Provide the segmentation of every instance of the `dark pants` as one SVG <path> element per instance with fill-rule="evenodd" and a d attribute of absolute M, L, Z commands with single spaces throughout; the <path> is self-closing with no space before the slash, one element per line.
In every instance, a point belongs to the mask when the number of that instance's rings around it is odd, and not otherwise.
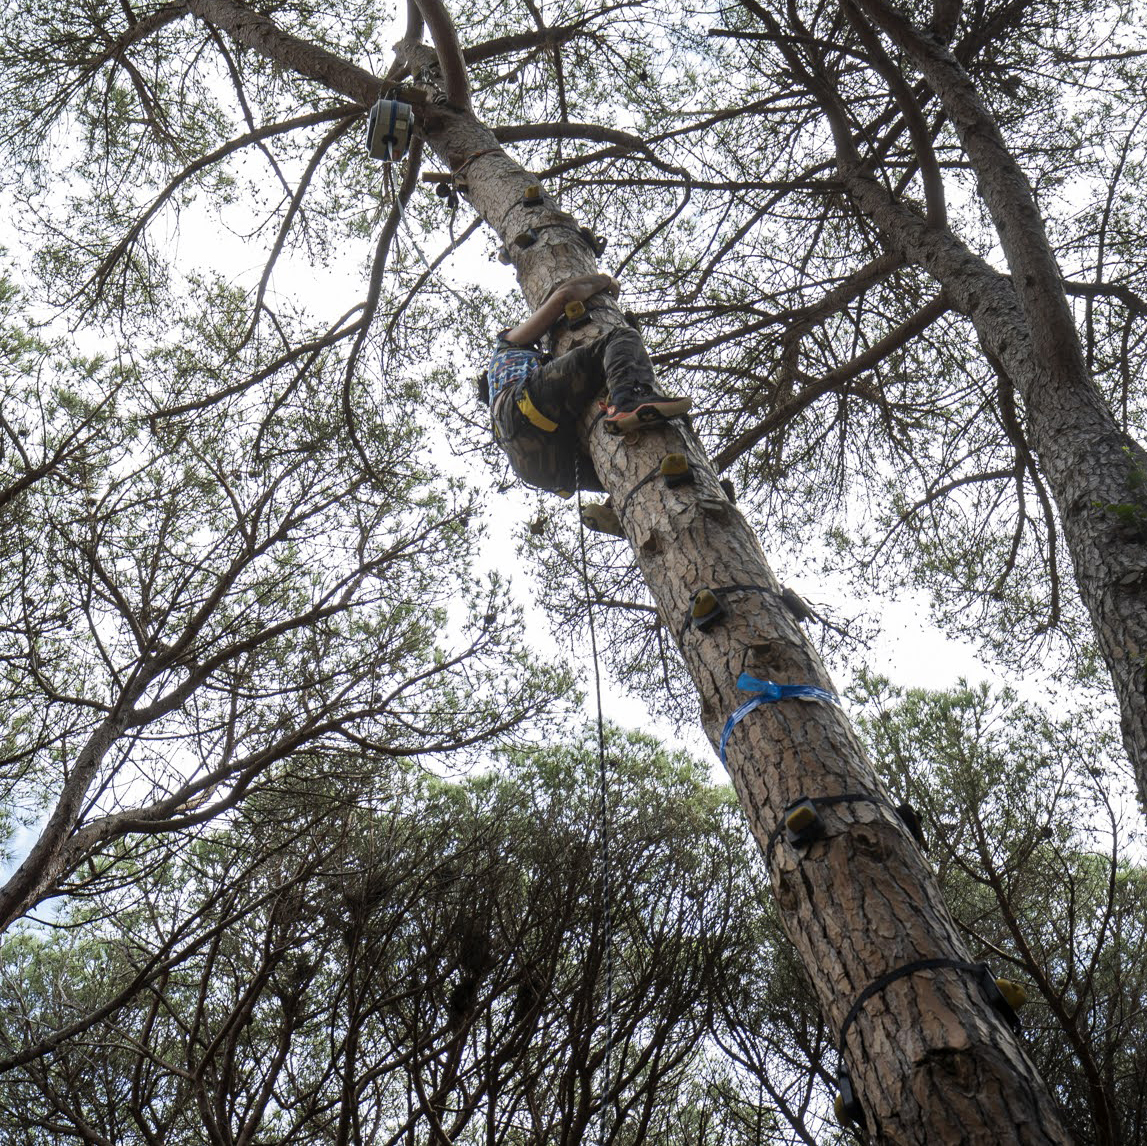
<path fill-rule="evenodd" d="M 640 335 L 628 325 L 613 329 L 591 342 L 578 347 L 542 365 L 529 382 L 528 387 L 533 402 L 543 414 L 560 424 L 579 420 L 590 402 L 605 388 L 611 396 L 635 383 L 651 387 L 655 384 L 653 370 Z"/>
<path fill-rule="evenodd" d="M 528 484 L 544 489 L 568 493 L 578 489 L 599 492 L 605 490 L 587 453 L 579 447 L 578 424 L 588 406 L 604 389 L 614 398 L 635 384 L 653 387 L 654 373 L 639 333 L 627 326 L 619 327 L 542 365 L 525 384 L 526 391 L 535 408 L 546 418 L 558 424 L 555 430 L 545 431 L 532 424 L 517 406 L 522 393 L 506 391 L 496 401 L 493 413 L 499 441 L 517 475 Z"/>

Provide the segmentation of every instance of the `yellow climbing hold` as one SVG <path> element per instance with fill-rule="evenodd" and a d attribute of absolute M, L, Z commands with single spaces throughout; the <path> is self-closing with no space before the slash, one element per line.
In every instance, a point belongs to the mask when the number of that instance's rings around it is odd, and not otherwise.
<path fill-rule="evenodd" d="M 1028 1001 L 1028 993 L 1022 984 L 1003 978 L 997 978 L 995 982 L 1005 1000 L 1013 1010 L 1017 1010 Z"/>
<path fill-rule="evenodd" d="M 791 832 L 798 835 L 812 826 L 818 818 L 816 810 L 810 801 L 804 801 L 792 809 L 786 817 L 785 824 L 787 829 Z"/>
<path fill-rule="evenodd" d="M 696 594 L 692 606 L 692 618 L 696 620 L 703 619 L 719 609 L 719 602 L 711 590 L 703 589 Z"/>
<path fill-rule="evenodd" d="M 837 1120 L 840 1125 L 845 1126 L 849 1125 L 852 1119 L 848 1117 L 846 1112 L 843 1094 L 837 1093 L 834 1102 L 834 1112 Z"/>

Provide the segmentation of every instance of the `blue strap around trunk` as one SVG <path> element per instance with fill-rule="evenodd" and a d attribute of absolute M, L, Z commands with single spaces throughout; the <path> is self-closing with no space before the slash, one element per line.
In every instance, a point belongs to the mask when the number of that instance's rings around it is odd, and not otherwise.
<path fill-rule="evenodd" d="M 719 750 L 721 762 L 724 767 L 727 741 L 736 725 L 747 715 L 761 705 L 786 699 L 817 700 L 839 705 L 839 700 L 833 693 L 815 686 L 804 684 L 780 684 L 760 679 L 744 672 L 738 677 L 737 686 L 740 690 L 753 693 L 752 697 L 735 709 L 726 722 L 720 739 Z"/>

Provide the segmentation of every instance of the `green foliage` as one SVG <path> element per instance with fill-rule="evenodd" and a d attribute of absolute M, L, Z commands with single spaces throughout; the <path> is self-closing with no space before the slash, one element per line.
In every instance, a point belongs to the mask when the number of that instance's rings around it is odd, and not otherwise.
<path fill-rule="evenodd" d="M 359 111 L 172 6 L 16 2 L 0 18 L 0 148 L 26 293 L 0 283 L 0 831 L 27 829 L 44 847 L 6 886 L 7 920 L 57 896 L 58 936 L 22 928 L 3 953 L 13 1007 L 2 1020 L 13 1053 L 86 1016 L 91 1024 L 23 1070 L 3 1115 L 26 1141 L 65 1116 L 119 1142 L 161 1123 L 177 1141 L 210 1134 L 210 1120 L 247 1139 L 371 1139 L 384 1117 L 457 1118 L 477 1138 L 467 1093 L 506 1095 L 507 1142 L 592 1114 L 601 1068 L 602 919 L 595 876 L 594 791 L 586 746 L 530 753 L 537 714 L 552 738 L 570 678 L 531 659 L 504 582 L 474 576 L 477 502 L 427 462 L 447 405 L 461 456 L 492 448 L 464 383 L 514 309 L 490 275 L 458 297 L 422 265 L 469 222 L 420 185 L 390 246 L 371 247 L 394 200 L 395 176 L 363 160 Z M 934 298 L 935 283 L 903 265 L 833 301 L 882 247 L 833 179 L 834 143 L 813 89 L 781 48 L 795 43 L 832 83 L 878 178 L 917 211 L 926 189 L 893 98 L 837 6 L 778 5 L 776 35 L 751 10 L 563 3 L 538 16 L 532 7 L 478 6 L 457 12 L 481 116 L 529 137 L 514 147 L 570 212 L 610 239 L 609 255 L 669 384 L 694 394 L 700 429 L 735 471 L 742 505 L 801 566 L 822 559 L 885 593 L 906 584 L 930 591 L 940 616 L 1018 659 L 1049 629 L 1077 638 L 1083 618 L 1058 590 L 1055 521 L 1040 475 L 967 319 L 949 312 L 857 371 L 852 367 Z M 1039 987 L 1035 1048 L 1081 1135 L 1107 1124 L 1110 1140 L 1141 1141 L 1131 1080 L 1142 1077 L 1142 876 L 1087 766 L 1086 733 L 982 692 L 896 698 L 869 684 L 888 703 L 867 729 L 894 786 L 925 810 L 941 875 L 973 944 Z M 656 1089 L 650 1132 L 667 1140 L 756 1142 L 787 1124 L 819 1134 L 830 1039 L 754 878 L 728 798 L 647 740 L 615 748 L 619 963 L 618 1107 L 631 1117 Z M 1035 186 L 1076 298 L 1089 367 L 1129 430 L 1142 430 L 1144 256 L 1140 103 L 1142 13 L 1115 4 L 964 5 L 952 43 Z M 630 560 L 604 540 L 589 551 L 617 674 L 670 692 L 676 666 Z M 384 74 L 393 33 L 377 7 L 273 4 L 279 26 Z M 988 256 L 995 241 L 948 122 L 926 104 L 955 234 Z M 533 541 L 559 626 L 585 623 L 571 536 L 548 531 Z M 520 749 L 469 781 L 415 778 L 400 761 L 432 753 L 472 762 L 490 737 Z M 1131 468 L 1127 496 L 1097 506 L 1137 532 L 1141 471 Z M 1082 829 L 1097 809 L 1107 816 L 1102 839 Z M 122 988 L 119 1009 L 91 1019 Z"/>
<path fill-rule="evenodd" d="M 503 752 L 486 768 L 462 779 L 378 768 L 369 755 L 328 751 L 284 761 L 226 823 L 187 833 L 182 847 L 135 855 L 130 875 L 112 886 L 94 865 L 84 897 L 55 918 L 55 929 L 17 932 L 0 957 L 9 1006 L 0 1016 L 0 1037 L 9 1055 L 37 1046 L 43 1053 L 8 1073 L 0 1125 L 11 1136 L 60 1118 L 72 1129 L 132 1142 L 131 1121 L 188 1142 L 211 1140 L 208 1126 L 245 1127 L 281 1142 L 325 1141 L 349 1121 L 425 1130 L 431 1113 L 451 1119 L 454 1141 L 484 1140 L 492 1116 L 500 1140 L 592 1134 L 604 1102 L 628 1143 L 678 1141 L 688 1127 L 700 1144 L 838 1140 L 829 1112 L 835 1047 L 799 961 L 783 935 L 731 791 L 709 785 L 698 765 L 643 736 L 609 732 L 607 743 L 614 986 L 610 1091 L 604 1091 L 606 939 L 602 901 L 596 737 L 588 730 L 580 741 Z M 860 678 L 851 697 L 893 796 L 921 811 L 933 863 L 973 956 L 1027 988 L 1023 1036 L 1080 1142 L 1145 1142 L 1138 1101 L 1147 1009 L 1147 880 L 1126 815 L 1110 797 L 1122 770 L 1111 729 L 1085 715 L 1054 721 L 1036 707 L 981 687 L 938 693 L 896 690 L 878 678 Z M 40 1042 L 70 1023 L 78 1030 L 57 1046 Z"/>
<path fill-rule="evenodd" d="M 917 268 L 900 266 L 852 290 L 846 284 L 882 252 L 877 238 L 832 177 L 836 149 L 809 74 L 820 74 L 838 95 L 877 175 L 914 211 L 926 199 L 919 163 L 885 79 L 837 6 L 766 6 L 779 31 L 746 6 L 716 13 L 688 4 L 587 8 L 571 0 L 546 13 L 547 40 L 529 7 L 454 6 L 481 118 L 523 134 L 513 149 L 574 215 L 610 239 L 609 255 L 669 385 L 693 393 L 702 433 L 731 466 L 749 512 L 806 568 L 821 560 L 877 591 L 924 586 L 942 622 L 1014 660 L 1086 650 L 1083 614 L 1059 587 L 1061 554 L 1046 489 L 967 319 L 948 312 L 855 371 L 851 367 L 936 297 L 935 283 Z M 136 341 L 161 337 L 185 290 L 214 263 L 233 262 L 246 287 L 230 330 L 304 343 L 338 327 L 343 344 L 361 333 L 342 316 L 366 290 L 361 270 L 394 196 L 396 173 L 363 160 L 359 118 L 343 119 L 329 91 L 254 52 L 243 52 L 177 8 L 14 3 L 0 22 L 6 126 L 1 134 L 22 232 L 49 298 L 76 303 L 86 322 Z M 1145 425 L 1131 380 L 1143 371 L 1142 125 L 1130 112 L 1142 87 L 1141 12 L 1098 1 L 1081 10 L 1056 3 L 962 6 L 950 41 L 1036 190 L 1067 278 L 1089 289 L 1075 295 L 1089 367 L 1131 433 Z M 432 258 L 470 223 L 465 206 L 451 219 L 430 186 L 419 186 L 390 247 L 373 253 L 380 279 L 373 335 L 355 350 L 360 371 L 382 341 L 387 386 L 441 395 L 434 369 L 467 377 L 508 315 L 493 312 L 485 291 L 445 292 L 457 276 L 449 261 L 427 276 L 418 251 Z M 287 32 L 383 74 L 394 34 L 386 13 L 355 4 L 333 16 L 306 3 L 276 4 L 272 18 Z M 953 233 L 975 253 L 991 253 L 995 240 L 951 126 L 924 97 Z M 464 455 L 481 450 L 489 430 L 465 397 L 452 431 Z M 294 315 L 286 297 L 291 276 L 354 282 L 347 294 L 317 286 Z M 645 642 L 640 616 L 618 623 L 618 649 Z M 243 249 L 191 239 L 204 229 L 243 236 Z M 435 333 L 449 324 L 459 345 L 435 350 Z M 648 667 L 649 656 L 621 656 L 618 668 Z M 265 285 L 256 290 L 252 264 L 265 257 Z M 784 52 L 802 44 L 803 72 Z M 1047 633 L 1063 633 L 1072 648 L 1051 645 Z M 353 402 L 361 417 L 370 405 L 360 390 Z M 329 120 L 294 123 L 326 108 Z M 1116 498 L 1111 513 L 1135 516 Z M 560 121 L 590 129 L 547 130 Z"/>
<path fill-rule="evenodd" d="M 852 698 L 865 706 L 861 724 L 896 800 L 906 800 L 920 811 L 943 892 L 976 957 L 987 960 L 997 975 L 1023 982 L 1031 1000 L 1021 1011 L 1027 1047 L 1064 1111 L 1076 1142 L 1147 1142 L 1139 1091 L 1147 1042 L 1147 877 L 1131 779 L 1114 727 L 1086 709 L 1059 719 L 1008 692 L 966 687 L 947 693 L 898 690 L 876 676 L 859 680 Z"/>
<path fill-rule="evenodd" d="M 49 1123 L 126 1142 L 148 1133 L 206 1142 L 223 1127 L 285 1142 L 325 1141 L 340 1126 L 425 1128 L 431 1116 L 448 1119 L 454 1142 L 485 1141 L 491 1117 L 499 1140 L 591 1134 L 606 1105 L 624 1143 L 679 1135 L 678 1120 L 698 1126 L 701 1141 L 751 1142 L 757 1093 L 714 1041 L 715 1031 L 741 1031 L 754 1014 L 737 1012 L 743 999 L 781 998 L 757 952 L 774 925 L 756 890 L 760 862 L 747 850 L 737 804 L 728 790 L 712 788 L 697 765 L 644 737 L 609 734 L 611 950 L 604 924 L 595 736 L 552 749 L 511 751 L 492 769 L 458 781 L 409 772 L 385 779 L 364 760 L 327 756 L 319 767 L 277 772 L 277 783 L 243 806 L 232 823 L 205 834 L 152 880 L 135 882 L 104 900 L 117 909 L 78 932 L 26 933 L 4 951 L 2 970 L 20 1005 L 3 1016 L 0 1037 L 10 1050 L 82 1015 L 84 1030 L 57 1052 L 20 1068 L 0 1107 L 4 1134 Z M 140 968 L 166 956 L 169 964 L 103 1022 L 94 1011 Z M 612 1035 L 606 1092 L 605 960 L 612 959 Z M 81 1073 L 79 1063 L 98 1046 L 101 1068 Z M 64 1107 L 49 1097 L 66 1078 L 70 1097 Z M 40 1017 L 33 1030 L 19 1019 L 34 1004 Z"/>
<path fill-rule="evenodd" d="M 6 845 L 22 827 L 42 848 L 5 886 L 4 925 L 47 897 L 128 878 L 134 849 L 146 854 L 149 834 L 218 816 L 263 786 L 266 769 L 301 752 L 351 743 L 370 748 L 379 760 L 453 752 L 459 761 L 492 734 L 512 744 L 520 725 L 570 691 L 566 670 L 537 664 L 521 643 L 522 619 L 500 579 L 473 573 L 474 507 L 471 494 L 424 463 L 423 432 L 408 402 L 385 395 L 356 420 L 368 462 L 347 442 L 341 398 L 346 362 L 335 346 L 310 345 L 304 359 L 283 346 L 295 331 L 284 313 L 275 338 L 243 328 L 245 293 L 214 277 L 196 281 L 164 340 L 113 356 L 83 357 L 8 320 L 0 376 L 4 399 L 0 425 L 0 691 L 5 716 L 0 733 L 0 824 Z M 110 860 L 82 880 L 72 874 L 96 855 Z M 20 301 L 6 288 L 6 306 Z"/>

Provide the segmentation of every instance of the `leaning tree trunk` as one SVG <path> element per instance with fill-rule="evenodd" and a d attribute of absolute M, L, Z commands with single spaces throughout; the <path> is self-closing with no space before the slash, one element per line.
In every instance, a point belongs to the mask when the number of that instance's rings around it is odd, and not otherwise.
<path fill-rule="evenodd" d="M 781 915 L 834 1030 L 839 1032 L 855 1002 L 860 1002 L 845 1039 L 845 1062 L 876 1140 L 893 1143 L 1035 1144 L 1069 1142 L 1051 1099 L 1025 1053 L 989 997 L 990 987 L 974 974 L 930 868 L 874 774 L 843 711 L 831 702 L 788 700 L 758 706 L 736 725 L 728 740 L 726 762 L 752 829 L 766 853 Z M 717 745 L 729 715 L 748 698 L 735 683 L 742 671 L 777 682 L 832 687 L 819 658 L 786 607 L 754 533 L 721 491 L 715 472 L 691 430 L 676 424 L 620 440 L 608 435 L 590 410 L 583 428 L 597 470 L 610 492 L 664 625 L 674 634 L 699 693 L 705 731 Z M 524 194 L 536 179 L 504 153 L 493 133 L 468 112 L 455 59 L 447 103 L 432 89 L 408 89 L 425 142 L 453 173 L 468 199 L 510 250 L 527 303 L 535 305 L 565 278 L 598 270 L 572 219 L 547 197 L 541 206 L 526 204 Z M 189 9 L 274 60 L 369 105 L 382 85 L 297 39 L 231 0 L 187 0 Z M 773 837 L 791 800 L 844 795 L 864 798 L 821 805 L 824 836 L 803 847 Z M 557 352 L 624 321 L 612 302 L 599 295 L 591 326 L 558 335 Z M 669 451 L 687 452 L 696 479 L 671 489 L 657 475 L 661 458 Z M 691 622 L 691 602 L 702 588 L 715 589 L 727 613 L 704 629 Z M 880 978 L 928 959 L 940 964 L 895 977 L 879 988 Z M 445 13 L 433 0 L 419 0 L 433 29 Z M 539 238 L 527 248 L 512 241 L 532 226 Z"/>
<path fill-rule="evenodd" d="M 1007 279 L 974 255 L 947 230 L 914 217 L 853 162 L 842 162 L 842 173 L 856 203 L 881 229 L 888 246 L 929 271 L 943 286 L 952 304 L 974 321 L 983 349 L 1000 365 L 1023 401 L 1028 435 L 1056 504 L 1077 584 L 1119 702 L 1124 744 L 1133 765 L 1141 798 L 1147 808 L 1147 451 L 1121 428 L 1089 372 L 1063 282 L 1032 187 L 966 72 L 943 42 L 917 28 L 906 15 L 883 0 L 856 0 L 868 18 L 910 59 L 939 100 L 966 153 L 1011 272 Z"/>
<path fill-rule="evenodd" d="M 768 851 L 769 866 L 786 931 L 799 950 L 824 1012 L 838 1032 L 860 992 L 889 972 L 921 960 L 969 961 L 928 865 L 892 807 L 839 706 L 789 700 L 757 707 L 736 726 L 727 743 L 726 763 L 755 836 Z M 791 614 L 752 530 L 726 498 L 697 438 L 682 425 L 618 439 L 608 434 L 591 409 L 583 427 L 597 470 L 613 499 L 663 623 L 674 635 L 698 691 L 705 730 L 716 746 L 729 716 L 748 696 L 735 685 L 741 671 L 781 683 L 831 687 L 826 671 Z M 1069 1140 L 1029 1060 L 967 969 L 939 968 L 899 977 L 864 1005 L 848 1032 L 845 1061 L 879 1140 L 908 1143 L 1037 1143 Z M 564 278 L 598 270 L 574 223 L 548 199 L 542 208 L 525 204 L 524 191 L 537 180 L 503 152 L 492 133 L 471 115 L 438 108 L 423 117 L 426 142 L 452 171 L 463 167 L 468 200 L 497 231 L 512 255 L 527 302 L 534 306 Z M 827 836 L 803 849 L 770 840 L 791 800 L 848 794 L 871 797 L 823 807 Z M 673 450 L 688 453 L 696 480 L 675 489 L 655 478 L 662 457 Z M 712 588 L 727 610 L 723 619 L 703 630 L 690 623 L 692 600 L 701 589 Z M 592 325 L 577 333 L 578 341 L 624 321 L 614 304 L 601 300 Z M 539 238 L 526 249 L 512 240 L 531 226 Z M 557 353 L 575 344 L 568 329 L 557 336 Z"/>

